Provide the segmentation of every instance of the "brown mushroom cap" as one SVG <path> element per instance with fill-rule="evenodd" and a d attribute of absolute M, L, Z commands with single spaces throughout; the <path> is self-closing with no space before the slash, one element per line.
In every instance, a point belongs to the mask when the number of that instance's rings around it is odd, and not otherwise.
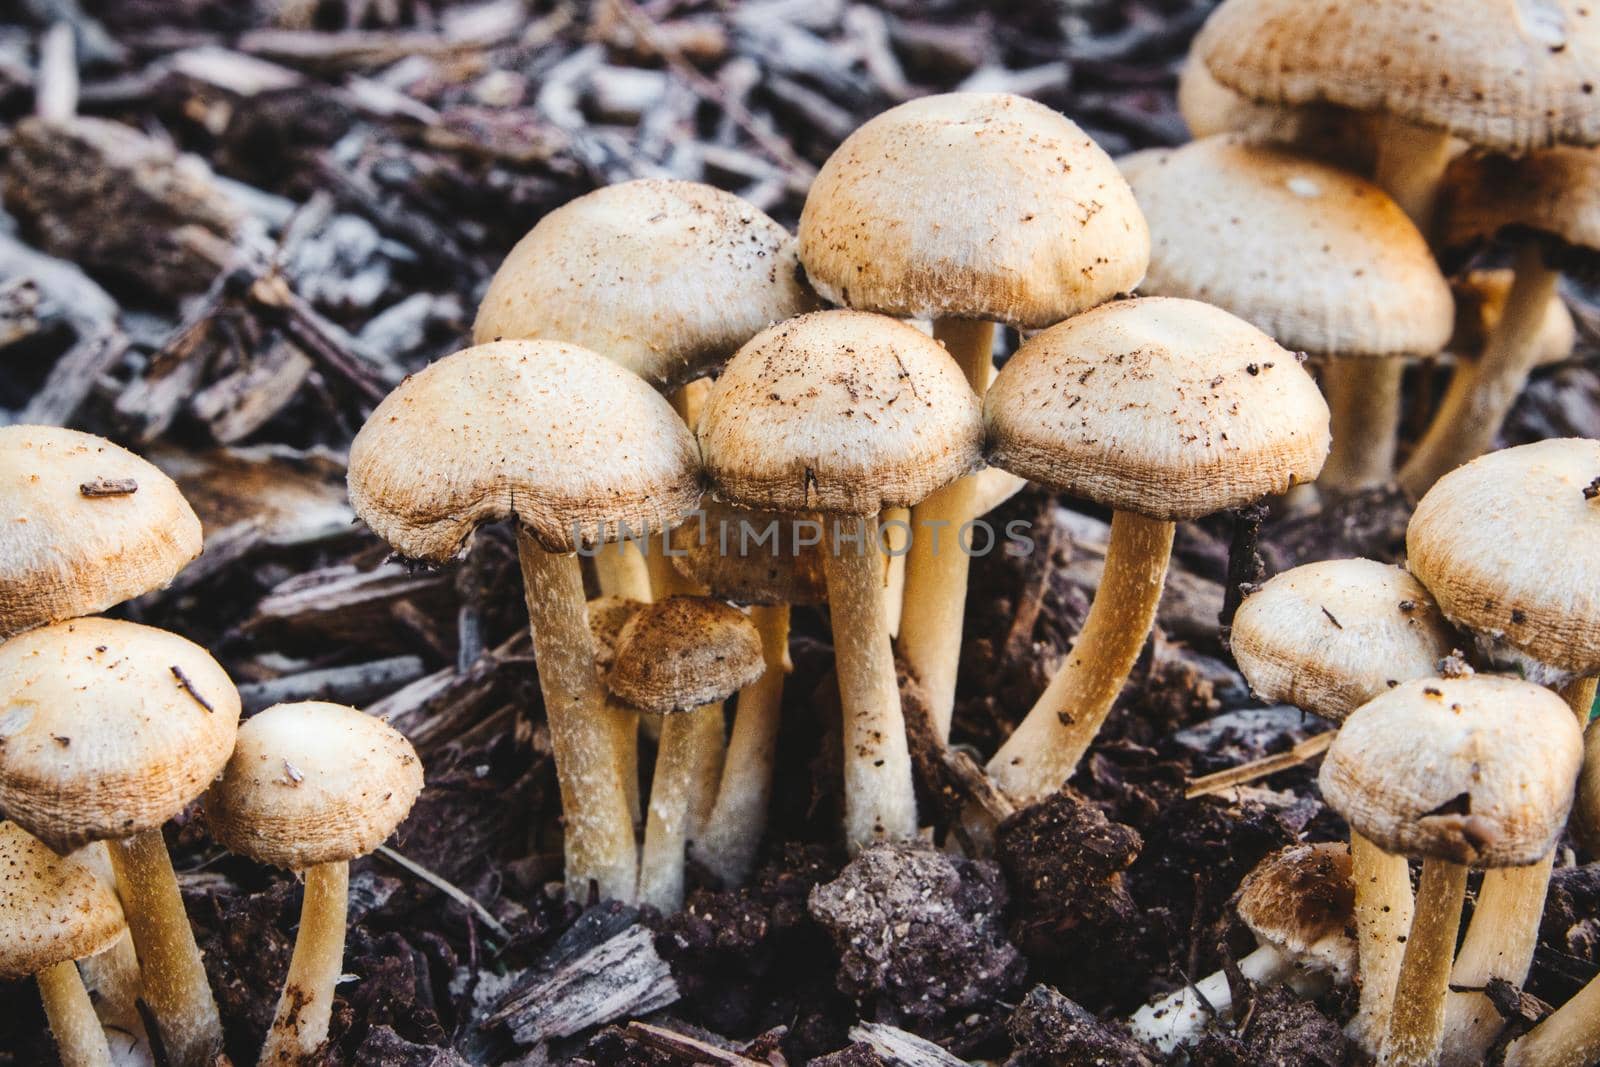
<path fill-rule="evenodd" d="M 1145 271 L 1150 235 L 1131 193 L 1109 158 L 1076 124 L 1044 105 L 1011 94 L 952 93 L 918 98 L 874 117 L 851 134 L 824 164 L 808 194 L 799 226 L 800 256 L 813 286 L 833 303 L 905 318 L 962 318 L 995 320 L 1025 327 L 1044 327 L 1135 287 Z"/>
<path fill-rule="evenodd" d="M 1600 441 L 1573 438 L 1548 440 L 1490 453 L 1447 474 L 1427 492 L 1411 518 L 1407 532 L 1408 568 L 1429 588 L 1446 617 L 1463 628 L 1504 643 L 1540 663 L 1584 676 L 1600 672 Z"/>
<path fill-rule="evenodd" d="M 1474 270 L 1452 281 L 1456 310 L 1455 328 L 1446 349 L 1459 356 L 1475 359 L 1500 321 L 1516 274 L 1509 268 Z M 1576 343 L 1576 326 L 1571 313 L 1558 292 L 1550 296 L 1538 334 L 1533 343 L 1536 350 L 1535 365 L 1540 366 L 1563 361 L 1571 356 Z"/>
<path fill-rule="evenodd" d="M 368 526 L 404 556 L 440 563 L 454 557 L 477 526 L 513 516 L 549 551 L 560 552 L 613 539 L 621 522 L 636 532 L 664 530 L 699 498 L 699 461 L 693 438 L 669 404 L 640 378 L 588 349 L 553 341 L 506 341 L 472 347 L 448 356 L 407 379 L 381 402 L 352 442 L 348 475 L 351 504 Z"/>
<path fill-rule="evenodd" d="M 1185 520 L 1246 503 L 1316 477 L 1329 449 L 1328 409 L 1318 389 L 1296 358 L 1250 324 L 1207 304 L 1175 298 L 1143 298 L 1105 305 L 1033 336 L 1020 348 L 997 377 L 984 402 L 993 464 L 1020 476 L 1110 507 L 1161 519 Z"/>
<path fill-rule="evenodd" d="M 315 701 L 275 705 L 253 716 L 240 727 L 236 747 L 219 780 L 206 792 L 205 817 L 213 836 L 230 851 L 270 865 L 296 871 L 366 855 L 387 839 L 409 812 L 423 785 L 423 768 L 410 742 L 388 723 L 350 707 Z"/>
<path fill-rule="evenodd" d="M 223 766 L 234 747 L 241 701 L 230 679 L 207 651 L 172 633 L 127 622 L 86 617 L 33 630 L 0 644 L 0 808 L 29 832 L 63 854 L 95 840 L 118 839 L 159 827 L 202 793 Z"/>
<path fill-rule="evenodd" d="M 760 637 L 753 623 L 742 611 L 719 601 L 702 597 L 673 597 L 642 607 L 621 630 L 607 683 L 616 695 L 646 712 L 665 713 L 690 710 L 725 699 L 758 679 L 765 671 Z"/>
<path fill-rule="evenodd" d="M 548 339 L 578 344 L 607 356 L 659 388 L 677 385 L 706 373 L 767 325 L 816 308 L 818 303 L 801 278 L 794 240 L 785 229 L 754 206 L 732 194 L 698 182 L 644 179 L 603 187 L 547 214 L 514 248 L 497 271 L 479 308 L 472 335 L 477 345 L 504 339 Z"/>
<path fill-rule="evenodd" d="M 720 502 L 708 502 L 702 506 L 703 521 L 690 520 L 671 531 L 674 567 L 685 577 L 718 598 L 749 604 L 818 604 L 827 600 L 821 543 L 815 539 L 826 530 L 821 519 L 813 515 L 789 515 L 744 509 Z"/>
<path fill-rule="evenodd" d="M 1343 842 L 1294 845 L 1275 852 L 1258 864 L 1241 884 L 1235 911 L 1258 939 L 1309 968 L 1330 972 L 1339 982 L 1347 981 L 1356 973 L 1357 949 L 1354 933 L 1354 889 L 1349 848 Z"/>
<path fill-rule="evenodd" d="M 586 608 L 589 627 L 596 645 L 596 664 L 603 670 L 608 670 L 614 658 L 618 638 L 625 625 L 648 602 L 620 596 L 608 595 L 588 600 Z"/>
<path fill-rule="evenodd" d="M 1462 246 L 1512 228 L 1535 231 L 1591 254 L 1600 252 L 1600 151 L 1589 148 L 1559 147 L 1533 152 L 1519 158 L 1471 153 L 1457 158 L 1448 168 L 1441 189 L 1440 226 L 1443 242 L 1451 246 Z"/>
<path fill-rule="evenodd" d="M 744 346 L 712 386 L 697 428 L 707 470 L 720 497 L 748 509 L 866 515 L 891 507 L 908 507 L 981 465 L 982 426 L 978 400 L 945 349 L 925 333 L 892 319 L 855 310 L 815 312 L 769 328 Z"/>
<path fill-rule="evenodd" d="M 29 977 L 58 964 L 99 954 L 112 946 L 125 930 L 122 908 L 113 890 L 84 865 L 59 855 L 11 821 L 0 822 L 0 979 L 13 980 Z"/>
<path fill-rule="evenodd" d="M 1376 184 L 1281 149 L 1213 138 L 1194 142 L 1127 169 L 1128 178 L 1153 231 L 1151 262 L 1142 293 L 1204 300 L 1247 320 L 1288 348 L 1323 355 L 1376 357 L 1429 354 L 1440 351 L 1450 335 L 1453 311 L 1450 289 L 1425 240 L 1405 213 Z"/>
<path fill-rule="evenodd" d="M 1574 716 L 1563 700 L 1550 690 L 1521 680 L 1480 674 L 1472 677 L 1409 681 L 1373 699 L 1348 716 L 1330 746 L 1319 775 L 1324 799 L 1347 819 L 1353 829 L 1390 853 L 1439 858 L 1480 868 L 1534 864 L 1551 850 L 1565 822 L 1582 758 L 1583 740 Z"/>
<path fill-rule="evenodd" d="M 1401 568 L 1365 559 L 1343 559 L 1305 564 L 1276 575 L 1244 600 L 1234 619 L 1231 638 L 1235 659 L 1256 694 L 1266 700 L 1283 701 L 1334 721 L 1342 720 L 1360 705 L 1401 682 L 1436 675 L 1439 661 L 1451 653 L 1454 636 L 1425 587 Z"/>
<path fill-rule="evenodd" d="M 6 534 L 0 538 L 0 639 L 35 626 L 99 612 L 164 586 L 202 550 L 201 524 L 171 479 L 145 460 L 100 437 L 57 427 L 16 425 L 0 428 L 0 519 Z"/>
<path fill-rule="evenodd" d="M 1585 0 L 1497 0 L 1449 5 L 1430 0 L 1228 0 L 1215 10 L 1196 39 L 1193 52 L 1220 82 L 1256 100 L 1288 104 L 1332 103 L 1362 111 L 1386 112 L 1420 124 L 1442 128 L 1472 143 L 1512 154 L 1557 143 L 1590 144 L 1600 142 L 1600 110 L 1593 101 L 1600 78 L 1600 12 Z"/>

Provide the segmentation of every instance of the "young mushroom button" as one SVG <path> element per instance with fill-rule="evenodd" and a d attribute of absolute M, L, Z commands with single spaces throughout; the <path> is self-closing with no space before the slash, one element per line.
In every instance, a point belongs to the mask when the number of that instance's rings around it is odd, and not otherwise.
<path fill-rule="evenodd" d="M 1317 476 L 1328 450 L 1328 411 L 1320 394 L 1296 358 L 1254 327 L 1211 305 L 1174 298 L 1142 298 L 1099 307 L 1029 339 L 999 375 L 985 402 L 992 463 L 1055 490 L 1084 497 L 1115 510 L 1104 578 L 1079 640 L 1031 711 L 987 765 L 998 786 L 1023 804 L 1052 794 L 1071 776 L 1122 688 L 1152 625 L 1169 558 L 1175 521 L 1198 517 L 1274 494 Z"/>

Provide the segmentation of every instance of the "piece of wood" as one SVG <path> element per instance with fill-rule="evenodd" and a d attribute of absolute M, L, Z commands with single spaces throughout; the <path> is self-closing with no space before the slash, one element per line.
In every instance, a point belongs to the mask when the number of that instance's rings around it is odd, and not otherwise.
<path fill-rule="evenodd" d="M 634 1021 L 626 1026 L 628 1036 L 685 1064 L 706 1065 L 713 1067 L 771 1067 L 767 1063 L 750 1059 L 729 1050 L 665 1027 Z"/>
<path fill-rule="evenodd" d="M 1329 730 L 1302 741 L 1285 752 L 1272 754 L 1239 766 L 1229 768 L 1191 780 L 1185 792 L 1186 799 L 1219 794 L 1231 789 L 1304 763 L 1324 753 L 1330 745 L 1337 731 Z"/>
<path fill-rule="evenodd" d="M 937 1044 L 890 1025 L 874 1023 L 859 1023 L 849 1030 L 851 1040 L 867 1044 L 880 1059 L 894 1067 L 967 1067 L 967 1062 L 947 1051 Z"/>

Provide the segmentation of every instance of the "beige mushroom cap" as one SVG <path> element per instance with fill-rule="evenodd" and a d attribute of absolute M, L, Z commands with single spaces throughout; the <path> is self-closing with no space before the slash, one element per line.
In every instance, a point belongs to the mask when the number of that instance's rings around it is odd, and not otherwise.
<path fill-rule="evenodd" d="M 127 622 L 86 617 L 32 630 L 0 644 L 0 808 L 29 832 L 63 854 L 95 840 L 118 839 L 161 826 L 202 793 L 223 766 L 234 746 L 241 703 L 231 680 L 207 651 L 172 633 Z"/>
<path fill-rule="evenodd" d="M 0 539 L 0 638 L 50 622 L 96 613 L 162 587 L 202 550 L 201 524 L 171 479 L 145 460 L 100 437 L 57 427 L 17 425 L 0 428 L 0 520 L 6 533 Z"/>
<path fill-rule="evenodd" d="M 672 562 L 679 573 L 718 598 L 749 604 L 818 604 L 827 600 L 821 538 L 826 532 L 825 522 L 815 515 L 790 515 L 739 508 L 710 500 L 702 508 L 703 523 L 694 519 L 674 529 L 671 534 Z"/>
<path fill-rule="evenodd" d="M 472 336 L 477 344 L 506 339 L 549 339 L 578 344 L 607 356 L 659 388 L 677 385 L 708 372 L 764 327 L 819 306 L 802 279 L 793 239 L 786 230 L 753 205 L 728 192 L 697 182 L 643 179 L 600 188 L 546 215 L 514 248 L 497 271 L 478 310 Z"/>
<path fill-rule="evenodd" d="M 725 699 L 760 678 L 765 669 L 760 638 L 754 624 L 743 612 L 723 602 L 703 597 L 673 597 L 642 607 L 620 632 L 607 684 L 617 696 L 643 710 L 655 713 L 686 711 Z"/>
<path fill-rule="evenodd" d="M 410 742 L 387 722 L 353 708 L 330 703 L 311 701 L 271 706 L 247 720 L 238 731 L 237 745 L 219 780 L 208 790 L 205 800 L 206 821 L 214 837 L 230 851 L 265 864 L 296 871 L 366 855 L 382 843 L 406 817 L 423 786 L 423 767 Z"/>
<path fill-rule="evenodd" d="M 887 507 L 909 507 L 943 486 L 981 466 L 982 424 L 978 399 L 940 343 L 907 324 L 865 312 L 838 310 L 814 313 L 771 327 L 745 345 L 713 385 L 700 416 L 698 434 L 707 469 L 720 498 L 750 509 L 868 515 Z"/>
<path fill-rule="evenodd" d="M 1600 250 L 1600 149 L 1563 147 L 1540 150 L 1516 159 L 1472 153 L 1457 158 L 1448 168 L 1441 189 L 1439 216 L 1442 239 L 1446 245 L 1459 246 L 1494 236 L 1507 228 L 1533 230 L 1557 238 L 1568 245 L 1592 253 Z"/>
<path fill-rule="evenodd" d="M 1309 969 L 1331 973 L 1339 982 L 1348 981 L 1357 971 L 1357 947 L 1354 935 L 1354 888 L 1349 847 L 1341 842 L 1294 845 L 1275 852 L 1258 864 L 1242 882 L 1235 910 L 1257 938 Z"/>
<path fill-rule="evenodd" d="M 1456 307 L 1455 329 L 1446 349 L 1459 356 L 1471 359 L 1477 356 L 1500 321 L 1516 274 L 1509 268 L 1472 270 L 1452 282 Z M 1571 357 L 1576 343 L 1576 324 L 1560 293 L 1551 293 L 1538 333 L 1533 342 L 1536 353 L 1534 365 L 1541 366 L 1563 361 Z"/>
<path fill-rule="evenodd" d="M 0 980 L 14 980 L 29 977 L 61 963 L 94 956 L 113 946 L 125 929 L 122 908 L 112 888 L 81 863 L 58 855 L 11 820 L 0 822 Z"/>
<path fill-rule="evenodd" d="M 1536 862 L 1551 850 L 1566 820 L 1582 757 L 1582 735 L 1570 708 L 1551 690 L 1517 679 L 1477 674 L 1466 678 L 1412 680 L 1376 697 L 1347 717 L 1324 758 L 1319 780 L 1325 801 L 1347 818 L 1352 828 L 1390 853 L 1437 858 L 1478 867 L 1523 866 Z"/>
<path fill-rule="evenodd" d="M 833 303 L 905 318 L 950 317 L 995 320 L 1032 329 L 1049 325 L 1135 287 L 1145 272 L 1150 234 L 1125 181 L 1099 146 L 1073 122 L 1044 105 L 1011 94 L 953 93 L 914 99 L 874 117 L 851 134 L 824 164 L 806 199 L 799 226 L 800 257 L 813 286 Z"/>
<path fill-rule="evenodd" d="M 1443 128 L 1472 143 L 1514 153 L 1558 143 L 1600 143 L 1600 109 L 1594 105 L 1600 77 L 1600 12 L 1586 0 L 1494 0 L 1449 4 L 1431 0 L 1227 0 L 1209 17 L 1192 50 L 1221 83 L 1260 101 L 1289 104 L 1332 103 L 1363 111 L 1386 112 L 1420 124 Z"/>
<path fill-rule="evenodd" d="M 477 346 L 450 355 L 407 379 L 381 402 L 351 444 L 348 481 L 352 506 L 369 527 L 404 556 L 440 563 L 454 557 L 477 526 L 513 516 L 548 550 L 559 552 L 616 538 L 619 522 L 636 532 L 663 530 L 699 499 L 699 459 L 692 436 L 668 403 L 639 377 L 587 349 L 552 341 L 506 341 Z"/>
<path fill-rule="evenodd" d="M 1573 438 L 1548 440 L 1490 453 L 1447 474 L 1427 492 L 1411 518 L 1407 532 L 1408 568 L 1430 589 L 1445 616 L 1464 629 L 1500 641 L 1553 669 L 1584 675 L 1600 673 L 1600 453 L 1600 441 Z"/>
<path fill-rule="evenodd" d="M 1128 169 L 1128 177 L 1153 234 L 1150 268 L 1141 291 L 1149 295 L 1184 297 L 1209 302 L 1249 321 L 1287 348 L 1341 357 L 1422 355 L 1440 351 L 1450 334 L 1454 314 L 1450 290 L 1424 239 L 1404 212 L 1376 185 L 1330 166 L 1276 148 L 1244 144 L 1228 138 L 1212 138 L 1183 146 Z"/>
<path fill-rule="evenodd" d="M 1285 702 L 1335 721 L 1342 720 L 1358 707 L 1401 682 L 1436 675 L 1439 661 L 1451 654 L 1454 636 L 1425 587 L 1402 568 L 1365 559 L 1344 559 L 1303 564 L 1275 576 L 1246 598 L 1234 618 L 1231 640 L 1234 657 L 1254 692 L 1264 699 Z"/>
<path fill-rule="evenodd" d="M 1186 520 L 1247 503 L 1317 477 L 1329 449 L 1329 413 L 1321 394 L 1296 357 L 1249 324 L 1211 305 L 1175 298 L 1141 298 L 1097 308 L 1028 339 L 997 377 L 984 402 L 993 464 L 1022 477 L 1115 508 L 1162 519 Z"/>
<path fill-rule="evenodd" d="M 588 625 L 595 643 L 596 664 L 603 670 L 607 670 L 613 661 L 618 640 L 625 625 L 648 602 L 620 596 L 606 595 L 589 600 L 586 606 Z"/>

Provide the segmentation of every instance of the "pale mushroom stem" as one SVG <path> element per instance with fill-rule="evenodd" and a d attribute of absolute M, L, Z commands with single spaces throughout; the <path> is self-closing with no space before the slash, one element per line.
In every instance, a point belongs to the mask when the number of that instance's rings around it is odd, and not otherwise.
<path fill-rule="evenodd" d="M 1179 1047 L 1194 1043 L 1203 1033 L 1207 1024 L 1214 1016 L 1227 1016 L 1233 1005 L 1231 984 L 1225 971 L 1218 971 L 1191 985 L 1187 985 L 1139 1008 L 1129 1020 L 1129 1027 L 1134 1036 L 1151 1044 L 1162 1053 L 1169 1054 Z M 1263 986 L 1278 985 L 1297 971 L 1293 960 L 1269 945 L 1263 944 L 1237 962 L 1239 972 L 1250 981 Z"/>
<path fill-rule="evenodd" d="M 1574 996 L 1525 1035 L 1510 1045 L 1504 1059 L 1505 1067 L 1588 1067 L 1600 1059 L 1600 977 L 1591 980 Z"/>
<path fill-rule="evenodd" d="M 1417 894 L 1414 918 L 1405 947 L 1388 1031 L 1380 1061 L 1393 1067 L 1429 1067 L 1437 1063 L 1444 1027 L 1446 998 L 1467 881 L 1467 867 L 1453 862 L 1430 857 L 1424 861 Z"/>
<path fill-rule="evenodd" d="M 111 1067 L 112 1061 L 107 1039 L 74 962 L 69 960 L 40 971 L 36 978 L 50 1030 L 55 1039 L 62 1067 Z"/>
<path fill-rule="evenodd" d="M 727 740 L 723 702 L 716 702 L 706 714 L 696 713 L 693 718 L 694 736 L 691 749 L 693 762 L 690 781 L 688 813 L 685 832 L 691 838 L 698 836 L 702 831 L 712 811 L 725 762 Z"/>
<path fill-rule="evenodd" d="M 943 488 L 915 506 L 911 513 L 912 538 L 906 561 L 904 604 L 900 621 L 899 649 L 923 688 L 939 738 L 949 737 L 960 654 L 970 558 L 960 542 L 961 527 L 976 516 L 975 476 L 967 476 Z M 986 393 L 992 373 L 993 322 L 941 318 L 934 322 L 934 337 L 946 346 L 979 397 Z"/>
<path fill-rule="evenodd" d="M 537 666 L 561 789 L 565 826 L 567 892 L 580 901 L 587 897 L 589 881 L 594 880 L 603 898 L 632 902 L 637 882 L 637 855 L 619 745 L 627 730 L 619 712 L 606 700 L 595 664 L 595 647 L 586 617 L 581 571 L 575 553 L 550 553 L 519 527 L 519 553 Z"/>
<path fill-rule="evenodd" d="M 771 794 L 785 673 L 790 609 L 786 605 L 752 607 L 750 615 L 761 636 L 765 671 L 759 680 L 740 690 L 733 727 L 713 812 L 691 846 L 692 855 L 725 886 L 739 886 L 748 876 L 765 829 Z"/>
<path fill-rule="evenodd" d="M 1526 979 L 1532 963 L 1554 859 L 1554 850 L 1532 866 L 1490 869 L 1484 874 L 1475 911 L 1451 974 L 1451 986 L 1481 989 L 1494 977 L 1520 987 Z M 1443 1064 L 1447 1067 L 1465 1067 L 1482 1062 L 1504 1025 L 1504 1019 L 1484 994 L 1452 993 L 1447 1001 Z M 1586 725 L 1595 694 L 1596 678 L 1582 678 L 1561 690 L 1581 725 Z"/>
<path fill-rule="evenodd" d="M 258 1062 L 262 1065 L 311 1063 L 327 1038 L 336 986 L 342 971 L 345 943 L 348 894 L 348 862 L 340 861 L 316 865 L 306 871 L 300 922 L 285 983 Z"/>
<path fill-rule="evenodd" d="M 209 1067 L 222 1046 L 220 1018 L 184 906 L 168 852 L 159 828 L 107 843 L 119 892 L 140 964 L 144 995 L 169 1061 L 177 1067 Z"/>
<path fill-rule="evenodd" d="M 1513 282 L 1502 316 L 1487 339 L 1472 380 L 1472 389 L 1450 390 L 1419 445 L 1400 473 L 1400 483 L 1412 496 L 1420 498 L 1441 476 L 1488 451 L 1526 383 L 1538 356 L 1537 342 L 1550 301 L 1554 298 L 1559 275 L 1545 264 L 1537 242 L 1529 242 L 1518 249 Z"/>
<path fill-rule="evenodd" d="M 1348 1026 L 1352 1037 L 1373 1053 L 1380 1047 L 1389 1024 L 1403 951 L 1413 920 L 1414 905 L 1408 864 L 1405 857 L 1385 852 L 1363 835 L 1352 832 L 1350 838 L 1352 884 L 1354 888 L 1354 910 L 1361 981 L 1358 1012 Z"/>
<path fill-rule="evenodd" d="M 1402 361 L 1390 358 L 1358 359 L 1333 358 L 1324 367 L 1322 384 L 1330 409 L 1331 450 L 1316 484 L 1335 492 L 1352 492 L 1385 484 L 1393 478 L 1401 403 L 1401 387 L 1404 370 Z"/>
<path fill-rule="evenodd" d="M 839 516 L 829 534 L 824 566 L 835 641 L 836 664 L 843 716 L 845 819 L 846 844 L 852 852 L 878 841 L 907 840 L 916 836 L 917 819 L 910 758 L 882 592 L 885 565 L 875 537 L 876 516 Z"/>
<path fill-rule="evenodd" d="M 898 639 L 902 620 L 906 574 L 906 566 L 911 516 L 910 509 L 892 508 L 881 512 L 882 534 L 887 556 L 884 594 L 889 631 L 892 638 Z"/>
<path fill-rule="evenodd" d="M 664 715 L 659 747 L 648 807 L 647 822 L 639 876 L 639 903 L 652 905 L 667 914 L 681 909 L 684 893 L 685 852 L 688 836 L 691 800 L 696 772 L 696 735 L 702 731 L 695 720 L 722 716 L 720 704 L 711 704 L 686 712 Z"/>
<path fill-rule="evenodd" d="M 592 558 L 600 595 L 621 597 L 646 602 L 652 601 L 651 572 L 645 554 L 639 542 L 631 540 L 609 542 L 600 546 Z"/>
<path fill-rule="evenodd" d="M 1119 510 L 1113 516 L 1103 575 L 1088 617 L 1067 658 L 1026 717 L 986 766 L 989 774 L 999 788 L 1019 804 L 1035 803 L 1055 793 L 1071 775 L 1111 710 L 1153 626 L 1170 557 L 1175 524 Z"/>
<path fill-rule="evenodd" d="M 104 1027 L 124 1035 L 133 1048 L 149 1048 L 149 1038 L 137 1005 L 143 989 L 137 954 L 130 934 L 125 928 L 120 937 L 105 951 L 79 961 L 79 971 Z M 73 853 L 72 858 L 90 869 L 108 886 L 115 889 L 116 876 L 105 841 L 96 841 Z"/>
<path fill-rule="evenodd" d="M 1451 135 L 1441 128 L 1412 123 L 1396 116 L 1389 116 L 1379 143 L 1375 171 L 1375 180 L 1405 212 L 1426 238 L 1430 234 L 1438 191 L 1450 159 Z"/>

